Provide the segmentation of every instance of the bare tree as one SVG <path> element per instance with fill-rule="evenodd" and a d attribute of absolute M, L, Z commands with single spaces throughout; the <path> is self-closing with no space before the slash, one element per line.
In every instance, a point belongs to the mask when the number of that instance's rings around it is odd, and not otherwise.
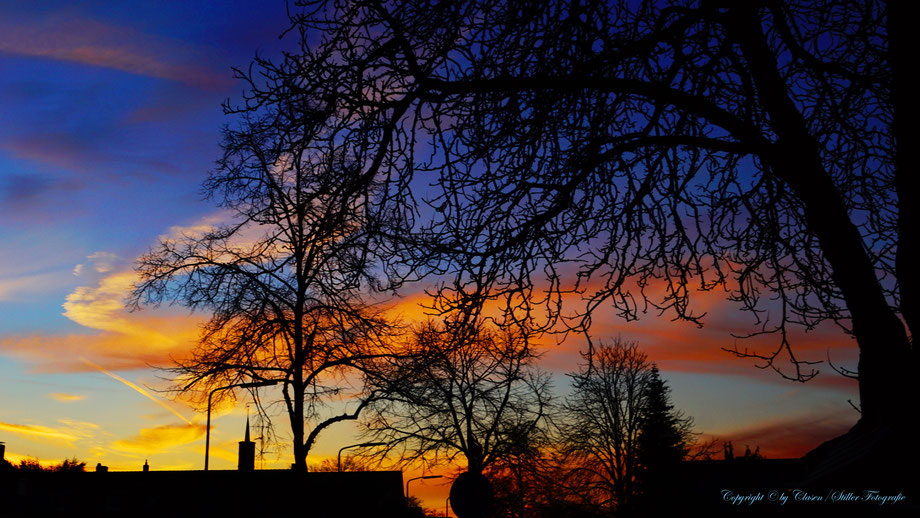
<path fill-rule="evenodd" d="M 204 398 L 215 388 L 247 382 L 274 381 L 281 385 L 283 404 L 290 421 L 295 469 L 306 470 L 306 457 L 320 432 L 335 422 L 355 419 L 367 401 L 357 401 L 343 413 L 331 415 L 323 403 L 349 389 L 360 393 L 361 387 L 348 387 L 348 378 L 359 378 L 368 361 L 385 352 L 388 324 L 378 311 L 363 301 L 362 290 L 375 281 L 368 268 L 369 247 L 364 212 L 374 184 L 356 183 L 358 165 L 341 153 L 319 151 L 302 145 L 309 114 L 281 105 L 266 106 L 260 118 L 245 118 L 238 128 L 225 130 L 222 159 L 204 185 L 204 192 L 224 209 L 228 222 L 204 231 L 166 239 L 138 261 L 136 269 L 140 277 L 129 303 L 135 307 L 169 301 L 211 314 L 197 347 L 186 357 L 176 360 L 177 390 Z M 254 392 L 263 416 L 269 417 L 268 405 Z"/>
<path fill-rule="evenodd" d="M 376 0 L 304 1 L 291 20 L 302 41 L 301 52 L 278 64 L 260 62 L 257 72 L 275 80 L 298 80 L 291 102 L 308 102 L 328 115 L 313 142 L 337 142 L 359 157 L 365 181 L 384 180 L 387 194 L 374 201 L 374 212 L 397 218 L 416 232 L 402 240 L 405 263 L 419 272 L 484 270 L 493 280 L 489 293 L 515 304 L 545 302 L 552 325 L 565 289 L 573 284 L 589 298 L 583 326 L 597 304 L 610 303 L 627 319 L 650 307 L 680 319 L 703 322 L 691 303 L 694 290 L 721 290 L 753 315 L 753 332 L 776 334 L 775 351 L 734 350 L 801 382 L 815 376 L 817 359 L 797 356 L 788 332 L 793 325 L 811 328 L 827 320 L 840 325 L 857 340 L 862 418 L 871 424 L 897 416 L 902 396 L 916 392 L 908 374 L 917 366 L 910 338 L 917 327 L 917 275 L 910 266 L 910 232 L 917 220 L 906 155 L 914 103 L 910 102 L 904 3 L 861 0 L 726 2 L 705 1 L 579 2 Z M 252 105 L 279 93 L 270 84 L 252 92 Z M 548 275 L 550 289 L 540 299 L 532 274 Z M 576 273 L 567 285 L 561 265 L 569 261 Z M 646 288 L 663 285 L 666 295 L 654 299 Z"/>
<path fill-rule="evenodd" d="M 692 420 L 675 411 L 670 404 L 666 388 L 655 367 L 635 342 L 627 342 L 618 338 L 609 344 L 591 348 L 583 355 L 584 363 L 578 372 L 572 373 L 573 391 L 566 401 L 560 427 L 561 450 L 570 469 L 569 480 L 564 484 L 581 502 L 593 505 L 600 509 L 625 513 L 632 509 L 634 499 L 642 492 L 648 470 L 669 469 L 668 461 L 678 462 L 685 457 L 691 440 Z"/>
<path fill-rule="evenodd" d="M 340 465 L 337 459 L 333 458 L 324 459 L 314 471 L 321 472 L 357 471 L 372 471 L 374 466 L 365 459 L 360 457 L 349 455 L 342 459 Z"/>
<path fill-rule="evenodd" d="M 383 453 L 396 454 L 402 463 L 418 462 L 429 466 L 452 462 L 459 456 L 465 457 L 469 472 L 478 474 L 497 461 L 514 456 L 526 444 L 542 433 L 547 420 L 550 397 L 548 379 L 534 364 L 537 358 L 528 334 L 449 320 L 442 324 L 429 321 L 416 329 L 402 356 L 392 358 L 375 370 L 371 386 L 381 395 L 371 405 L 364 423 L 368 436 L 391 444 Z"/>

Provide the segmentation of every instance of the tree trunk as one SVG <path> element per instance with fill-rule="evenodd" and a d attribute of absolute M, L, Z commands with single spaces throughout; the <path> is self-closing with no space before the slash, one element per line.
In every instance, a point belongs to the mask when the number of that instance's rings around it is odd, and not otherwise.
<path fill-rule="evenodd" d="M 790 186 L 803 204 L 807 229 L 817 237 L 824 257 L 832 269 L 833 280 L 840 290 L 851 317 L 852 329 L 860 351 L 859 366 L 859 389 L 863 420 L 871 423 L 888 422 L 903 412 L 901 401 L 912 393 L 913 384 L 908 381 L 911 364 L 910 343 L 902 322 L 889 306 L 858 229 L 851 220 L 844 203 L 831 177 L 822 165 L 818 144 L 809 133 L 803 117 L 789 96 L 786 83 L 780 75 L 776 57 L 766 43 L 756 5 L 742 2 L 733 7 L 728 30 L 732 37 L 737 41 L 746 60 L 763 107 L 768 114 L 777 139 L 769 155 L 762 157 L 774 175 Z"/>
<path fill-rule="evenodd" d="M 918 192 L 912 157 L 913 153 L 909 148 L 913 140 L 908 124 L 918 120 L 917 97 L 914 92 L 915 84 L 908 72 L 914 68 L 912 51 L 914 44 L 912 35 L 914 18 L 908 10 L 906 1 L 895 1 L 887 3 L 888 54 L 892 75 L 891 95 L 892 113 L 891 133 L 894 147 L 895 185 L 898 198 L 898 248 L 896 258 L 896 272 L 898 281 L 901 312 L 911 336 L 920 329 L 920 277 L 915 260 L 916 254 L 907 244 L 913 241 L 920 224 L 920 208 L 918 204 Z"/>
<path fill-rule="evenodd" d="M 298 319 L 295 324 L 294 349 L 292 384 L 294 393 L 293 412 L 290 416 L 293 441 L 294 471 L 307 472 L 306 460 L 307 452 L 305 440 L 304 402 L 306 389 L 303 374 L 305 359 L 302 319 L 298 314 Z"/>
<path fill-rule="evenodd" d="M 300 380 L 293 382 L 294 399 L 293 403 L 294 411 L 290 417 L 293 440 L 293 446 L 294 462 L 293 469 L 296 471 L 307 472 L 306 459 L 307 453 L 304 441 L 305 432 L 304 429 L 304 392 L 305 388 Z"/>

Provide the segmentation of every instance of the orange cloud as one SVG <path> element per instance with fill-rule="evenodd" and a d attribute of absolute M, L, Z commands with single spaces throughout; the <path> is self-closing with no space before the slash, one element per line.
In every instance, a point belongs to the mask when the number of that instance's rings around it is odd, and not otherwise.
<path fill-rule="evenodd" d="M 674 321 L 671 314 L 658 315 L 654 310 L 639 314 L 636 320 L 628 321 L 619 316 L 609 302 L 598 304 L 592 315 L 591 336 L 595 342 L 611 340 L 618 336 L 630 341 L 637 341 L 652 361 L 656 362 L 662 370 L 691 373 L 729 374 L 778 383 L 788 383 L 785 379 L 771 369 L 757 369 L 766 362 L 752 358 L 740 358 L 724 349 L 736 348 L 762 354 L 772 353 L 779 344 L 779 335 L 766 335 L 745 339 L 734 338 L 733 334 L 742 335 L 754 329 L 747 315 L 720 290 L 692 292 L 694 315 L 704 315 L 702 328 L 691 322 Z M 790 325 L 788 336 L 798 360 L 825 362 L 812 366 L 821 373 L 809 383 L 851 394 L 856 384 L 855 380 L 838 375 L 826 362 L 829 354 L 835 366 L 855 370 L 859 352 L 853 340 L 832 323 L 825 323 L 810 331 Z M 540 342 L 545 353 L 541 363 L 543 367 L 558 373 L 571 372 L 581 363 L 580 352 L 587 347 L 585 337 L 577 333 L 544 335 Z M 424 306 L 432 304 L 432 297 L 420 290 L 404 295 L 390 305 L 388 313 L 408 323 L 432 318 Z M 562 296 L 563 314 L 572 316 L 584 311 L 587 303 L 581 294 L 567 293 Z M 795 376 L 794 367 L 784 352 L 776 358 L 775 365 L 788 375 Z M 659 281 L 650 284 L 645 290 L 651 300 L 664 297 L 664 282 Z M 498 315 L 500 304 L 492 300 L 485 309 L 489 314 Z M 600 288 L 600 283 L 584 285 L 585 293 L 591 294 Z M 802 365 L 803 373 L 808 373 L 812 367 Z M 565 330 L 561 324 L 556 331 Z"/>
<path fill-rule="evenodd" d="M 724 349 L 770 354 L 780 345 L 780 335 L 770 334 L 744 339 L 733 336 L 747 334 L 756 329 L 747 313 L 741 311 L 738 305 L 726 299 L 725 293 L 716 290 L 692 292 L 694 314 L 703 315 L 701 327 L 691 322 L 673 320 L 673 314 L 658 315 L 656 311 L 640 312 L 636 320 L 628 321 L 620 317 L 609 302 L 600 303 L 593 311 L 590 330 L 593 341 L 608 341 L 618 336 L 630 341 L 636 341 L 649 356 L 663 370 L 696 373 L 731 374 L 784 383 L 785 379 L 770 369 L 762 370 L 756 367 L 766 365 L 762 359 L 740 358 Z M 813 366 L 801 366 L 805 374 L 813 368 L 821 373 L 810 383 L 851 393 L 855 381 L 837 374 L 826 362 L 829 354 L 835 366 L 855 370 L 858 351 L 852 338 L 831 323 L 825 323 L 810 331 L 790 325 L 788 337 L 797 360 L 824 362 Z M 579 352 L 586 347 L 585 338 L 577 334 L 568 334 L 565 341 L 555 346 L 547 345 L 544 366 L 558 372 L 572 371 L 580 362 Z M 563 295 L 564 310 L 571 314 L 585 308 L 585 303 L 579 294 Z M 776 359 L 774 365 L 787 375 L 794 376 L 795 370 L 784 350 Z M 646 291 L 652 301 L 663 296 L 663 281 L 647 286 Z M 589 285 L 584 288 L 589 294 L 600 285 Z M 551 344 L 552 336 L 544 341 Z"/>
<path fill-rule="evenodd" d="M 198 339 L 200 318 L 163 310 L 154 312 L 130 313 L 123 306 L 137 275 L 131 270 L 114 270 L 110 253 L 103 258 L 98 252 L 89 257 L 90 268 L 77 268 L 74 273 L 103 273 L 94 284 L 78 287 L 65 299 L 63 315 L 80 325 L 99 332 L 95 334 L 74 333 L 61 335 L 38 334 L 9 336 L 0 340 L 0 350 L 35 363 L 40 371 L 59 371 L 72 372 L 89 370 L 87 364 L 80 359 L 86 358 L 104 368 L 111 370 L 139 369 L 170 364 L 170 356 L 178 356 L 188 351 Z"/>
<path fill-rule="evenodd" d="M 75 435 L 53 428 L 37 425 L 24 425 L 0 422 L 0 430 L 2 430 L 30 437 L 30 438 L 45 439 L 56 441 L 73 442 L 79 438 Z"/>
<path fill-rule="evenodd" d="M 202 424 L 166 425 L 142 429 L 137 436 L 129 439 L 116 440 L 112 445 L 113 449 L 125 452 L 148 455 L 158 453 L 176 446 L 188 444 L 200 439 L 204 436 L 206 426 Z"/>
<path fill-rule="evenodd" d="M 86 396 L 72 394 L 62 393 L 51 393 L 47 396 L 59 402 L 67 403 L 84 400 Z"/>
<path fill-rule="evenodd" d="M 86 283 L 69 294 L 62 305 L 65 317 L 84 327 L 99 332 L 94 334 L 78 333 L 56 335 L 40 333 L 8 336 L 0 339 L 0 350 L 36 364 L 38 370 L 44 372 L 77 372 L 89 370 L 84 358 L 107 370 L 125 370 L 172 365 L 171 358 L 181 357 L 191 349 L 198 339 L 203 316 L 193 316 L 184 312 L 163 308 L 132 313 L 125 309 L 124 304 L 139 277 L 131 268 L 133 262 L 122 260 L 112 253 L 98 251 L 86 257 L 86 261 L 74 267 L 71 274 L 86 278 Z M 185 226 L 175 226 L 159 239 L 176 239 L 199 236 L 227 219 L 226 211 L 219 211 Z M 257 237 L 250 232 L 243 234 L 235 245 L 243 247 L 250 245 Z"/>
<path fill-rule="evenodd" d="M 130 333 L 108 332 L 93 334 L 45 334 L 15 335 L 0 339 L 0 348 L 4 353 L 34 363 L 38 372 L 80 372 L 89 371 L 93 368 L 80 361 L 81 357 L 91 358 L 94 362 L 111 370 L 145 369 L 154 366 L 165 366 L 170 364 L 170 356 L 181 355 L 191 348 L 198 336 L 198 320 L 185 315 L 150 315 L 136 316 L 132 315 L 119 324 L 126 330 L 133 326 Z"/>
<path fill-rule="evenodd" d="M 159 344 L 169 343 L 173 341 L 170 337 L 146 326 L 138 326 L 136 322 L 132 322 L 124 310 L 124 300 L 131 290 L 132 285 L 137 281 L 137 275 L 132 271 L 124 271 L 111 274 L 102 278 L 95 287 L 82 286 L 66 297 L 63 314 L 71 320 L 88 328 L 128 335 L 144 334 L 145 338 Z"/>

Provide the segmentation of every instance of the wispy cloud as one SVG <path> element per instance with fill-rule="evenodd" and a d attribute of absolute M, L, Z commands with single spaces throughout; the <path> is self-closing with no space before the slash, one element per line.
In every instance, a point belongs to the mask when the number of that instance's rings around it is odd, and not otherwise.
<path fill-rule="evenodd" d="M 48 58 L 119 70 L 128 73 L 177 81 L 206 90 L 218 90 L 226 87 L 230 79 L 226 73 L 217 73 L 208 67 L 214 61 L 213 53 L 176 39 L 140 32 L 129 27 L 113 25 L 95 20 L 63 13 L 38 17 L 6 16 L 0 17 L 0 53 Z"/>
<path fill-rule="evenodd" d="M 55 441 L 73 442 L 79 438 L 75 435 L 59 429 L 38 425 L 25 425 L 10 423 L 0 422 L 0 430 L 2 430 L 26 436 L 31 438 L 44 439 Z"/>
<path fill-rule="evenodd" d="M 82 286 L 66 297 L 63 307 L 65 316 L 75 322 L 88 328 L 131 335 L 142 332 L 136 324 L 132 324 L 125 316 L 124 309 L 124 301 L 137 277 L 133 271 L 124 271 L 111 274 L 102 278 L 96 286 Z M 169 337 L 161 335 L 154 330 L 144 329 L 143 333 L 149 338 L 161 343 L 172 341 Z M 111 270 L 111 265 L 105 267 Z"/>
<path fill-rule="evenodd" d="M 60 371 L 70 372 L 91 370 L 88 364 L 79 359 L 83 357 L 109 370 L 141 369 L 169 364 L 171 356 L 180 356 L 188 351 L 195 342 L 199 332 L 200 318 L 167 310 L 131 314 L 124 307 L 124 301 L 135 278 L 133 272 L 115 271 L 105 275 L 95 286 L 80 286 L 68 295 L 64 304 L 64 316 L 97 333 L 88 333 L 11 335 L 0 338 L 0 348 L 5 353 L 33 363 L 39 371 L 51 372 Z M 0 295 L 10 296 L 28 289 L 26 279 L 0 280 Z M 65 276 L 72 276 L 71 272 L 65 272 Z"/>
<path fill-rule="evenodd" d="M 63 403 L 68 403 L 73 402 L 85 400 L 85 396 L 81 395 L 72 394 L 64 393 L 51 393 L 47 395 L 50 398 Z"/>
<path fill-rule="evenodd" d="M 63 282 L 68 279 L 65 272 L 59 271 L 54 272 L 36 273 L 4 277 L 0 271 L 0 301 L 19 299 L 49 292 L 59 288 Z"/>
<path fill-rule="evenodd" d="M 171 358 L 184 356 L 197 341 L 203 317 L 166 308 L 134 313 L 128 311 L 124 304 L 139 276 L 131 268 L 132 262 L 105 251 L 96 251 L 70 270 L 57 272 L 55 280 L 65 273 L 71 283 L 74 275 L 87 281 L 67 295 L 63 304 L 63 316 L 95 333 L 45 334 L 10 335 L 0 338 L 0 349 L 6 354 L 18 357 L 36 365 L 37 370 L 45 372 L 74 372 L 95 369 L 79 359 L 84 358 L 109 371 L 146 368 L 171 364 Z M 174 239 L 184 235 L 200 235 L 221 221 L 221 214 L 206 217 L 189 225 L 172 227 L 163 239 Z M 0 274 L 0 299 L 27 288 L 29 278 L 3 279 Z"/>
<path fill-rule="evenodd" d="M 112 444 L 112 449 L 139 454 L 150 454 L 159 453 L 170 448 L 191 443 L 198 440 L 204 436 L 206 427 L 202 424 L 187 424 L 183 425 L 166 425 L 142 429 L 136 437 L 118 440 Z"/>
<path fill-rule="evenodd" d="M 144 396 L 184 421 L 189 425 L 193 423 L 173 408 L 160 399 L 150 394 L 148 391 L 132 382 L 84 358 L 83 357 L 82 361 L 87 364 L 106 375 L 120 382 Z"/>

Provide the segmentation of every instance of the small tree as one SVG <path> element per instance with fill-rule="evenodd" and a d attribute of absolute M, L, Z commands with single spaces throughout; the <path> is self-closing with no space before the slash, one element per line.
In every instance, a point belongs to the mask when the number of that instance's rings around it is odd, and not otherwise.
<path fill-rule="evenodd" d="M 19 466 L 15 466 L 17 470 L 23 471 L 38 472 L 45 471 L 45 468 L 39 463 L 38 459 L 32 458 L 25 458 L 20 460 Z"/>
<path fill-rule="evenodd" d="M 693 419 L 676 410 L 670 400 L 670 390 L 660 376 L 657 367 L 653 363 L 646 390 L 645 408 L 640 421 L 640 433 L 638 439 L 637 458 L 640 470 L 638 476 L 638 489 L 641 494 L 637 505 L 647 512 L 653 509 L 664 510 L 668 501 L 666 497 L 668 487 L 673 483 L 672 475 L 679 462 L 687 457 L 694 440 L 692 431 Z"/>
<path fill-rule="evenodd" d="M 402 463 L 417 462 L 430 465 L 453 461 L 459 454 L 466 458 L 469 472 L 480 473 L 496 461 L 514 456 L 521 446 L 542 432 L 550 402 L 548 377 L 534 366 L 537 358 L 527 333 L 508 329 L 493 329 L 481 324 L 470 324 L 447 320 L 443 325 L 430 321 L 415 329 L 404 356 L 389 360 L 377 370 L 372 386 L 382 395 L 372 405 L 365 424 L 367 435 L 390 444 L 387 453 L 398 453 Z"/>
<path fill-rule="evenodd" d="M 583 355 L 585 362 L 579 371 L 569 375 L 573 381 L 573 392 L 566 400 L 561 427 L 563 453 L 572 470 L 566 485 L 577 499 L 601 509 L 628 512 L 633 506 L 634 497 L 657 481 L 658 470 L 682 459 L 687 453 L 692 420 L 675 411 L 669 400 L 668 391 L 655 366 L 639 348 L 638 344 L 618 338 L 611 343 L 589 348 Z"/>
<path fill-rule="evenodd" d="M 65 459 L 59 464 L 51 466 L 44 466 L 35 458 L 27 458 L 21 459 L 18 465 L 9 463 L 5 460 L 2 462 L 10 468 L 22 471 L 39 472 L 81 472 L 85 471 L 86 463 L 75 458 Z"/>
<path fill-rule="evenodd" d="M 53 466 L 48 470 L 55 472 L 85 472 L 86 462 L 84 461 L 80 461 L 75 457 L 69 459 L 65 459 L 62 463 L 58 465 Z"/>
<path fill-rule="evenodd" d="M 341 471 L 372 471 L 372 465 L 364 458 L 350 455 L 341 459 Z M 339 463 L 337 458 L 328 458 L 321 461 L 320 465 L 313 470 L 317 472 L 339 472 Z"/>

